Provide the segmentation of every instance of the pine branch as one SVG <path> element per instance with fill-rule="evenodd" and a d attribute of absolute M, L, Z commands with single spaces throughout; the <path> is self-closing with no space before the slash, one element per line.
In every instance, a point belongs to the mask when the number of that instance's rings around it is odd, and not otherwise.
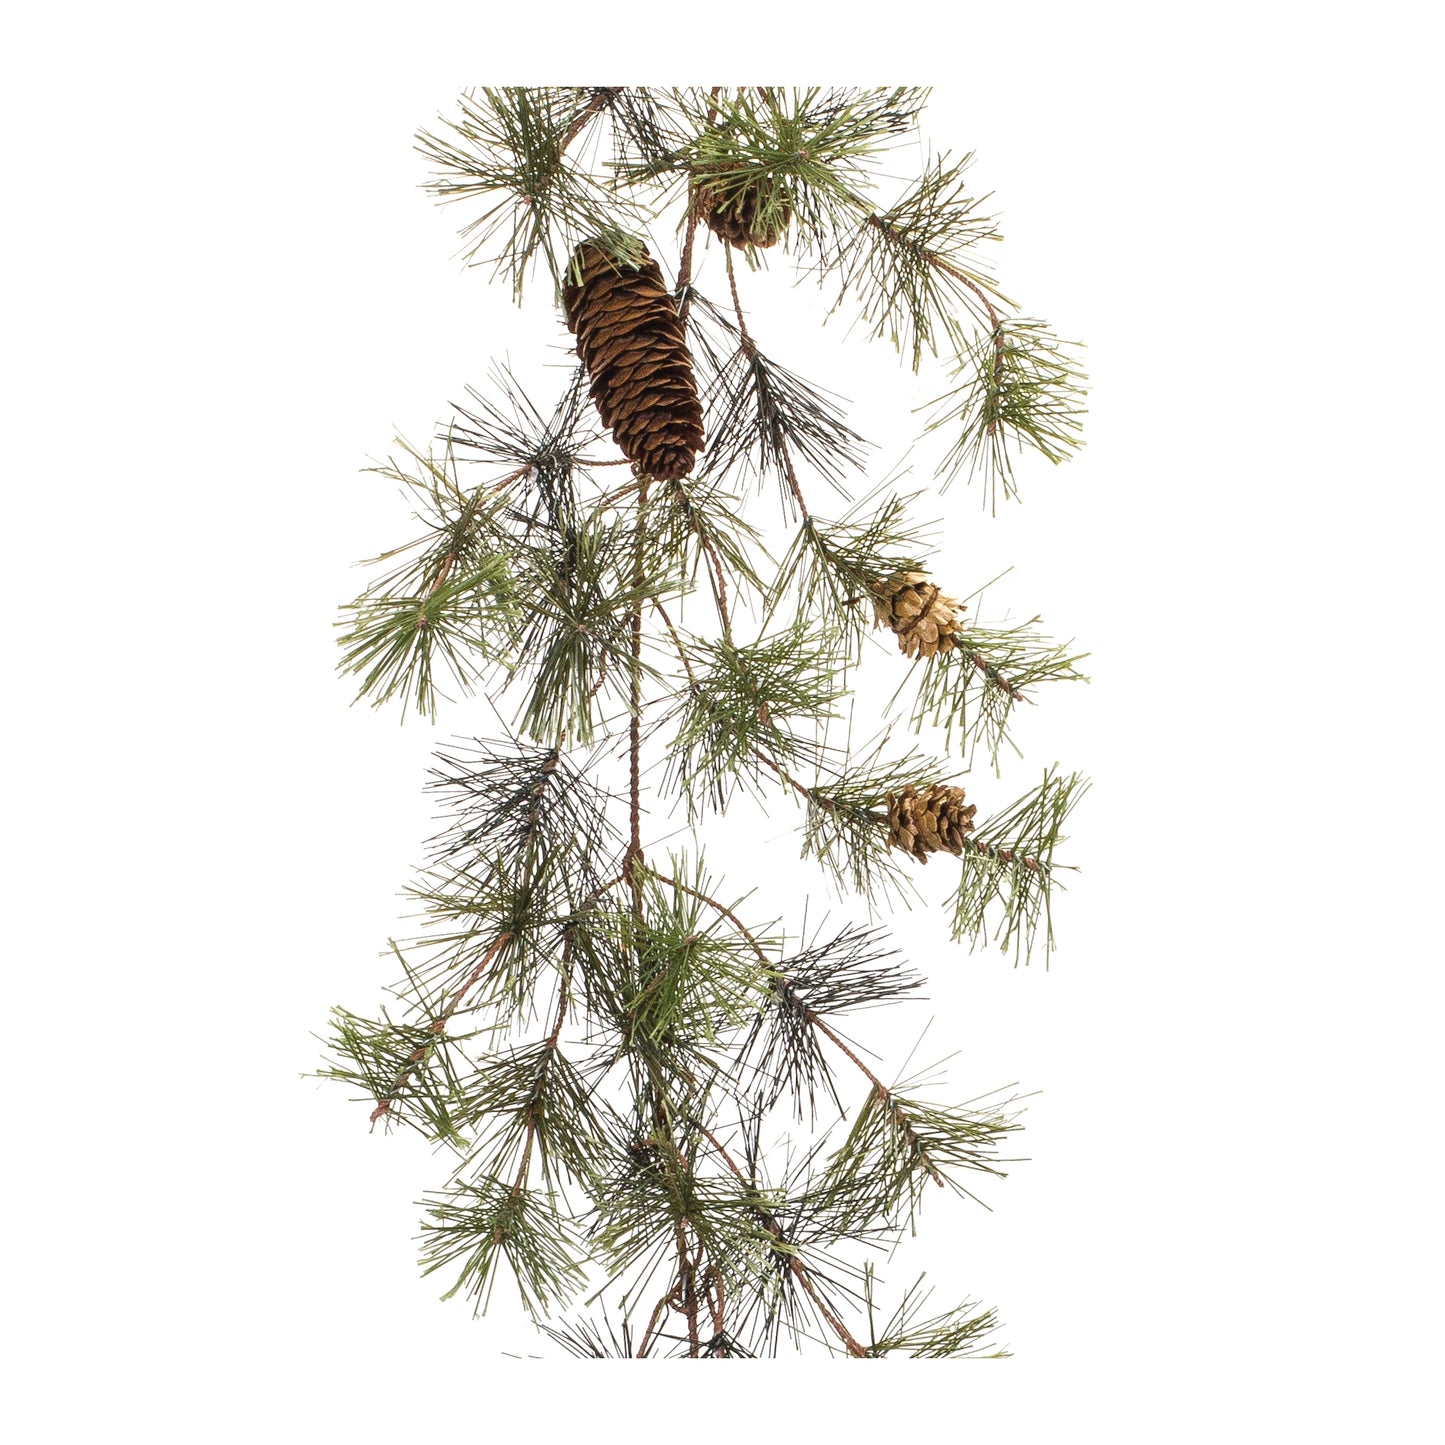
<path fill-rule="evenodd" d="M 678 594 L 684 585 L 676 575 L 650 575 L 636 567 L 634 529 L 625 517 L 607 519 L 594 513 L 581 518 L 575 527 L 516 549 L 515 575 L 518 593 L 528 598 L 530 616 L 522 629 L 518 649 L 522 661 L 515 675 L 531 683 L 519 720 L 523 732 L 540 743 L 557 746 L 566 737 L 583 746 L 591 746 L 605 694 L 617 695 L 633 685 L 628 679 L 651 671 L 640 657 L 640 635 L 635 619 L 645 601 Z"/>
<path fill-rule="evenodd" d="M 577 87 L 578 98 L 586 97 L 587 105 L 583 110 L 602 110 L 610 121 L 612 157 L 608 164 L 617 176 L 635 174 L 651 180 L 675 166 L 677 151 L 686 139 L 672 98 L 664 92 L 644 87 Z"/>
<path fill-rule="evenodd" d="M 769 1207 L 757 1185 L 756 1178 L 745 1175 L 715 1135 L 699 1124 L 698 1129 L 733 1173 L 757 1198 L 749 1207 L 754 1216 L 773 1241 L 772 1251 L 784 1258 L 786 1268 L 842 1343 L 849 1354 L 855 1357 L 863 1357 L 866 1351 L 847 1328 L 798 1254 L 796 1243 L 788 1238 L 773 1208 Z"/>
<path fill-rule="evenodd" d="M 866 1267 L 865 1295 L 870 1327 L 869 1358 L 879 1358 L 899 1354 L 909 1358 L 935 1359 L 950 1358 L 1007 1358 L 1010 1352 L 1000 1347 L 983 1354 L 984 1341 L 999 1328 L 996 1311 L 992 1309 L 979 1312 L 977 1303 L 967 1302 L 932 1317 L 920 1318 L 932 1291 L 923 1289 L 924 1275 L 907 1289 L 891 1316 L 879 1329 L 875 1323 L 874 1298 L 875 1277 L 871 1264 Z"/>
<path fill-rule="evenodd" d="M 767 1003 L 755 1019 L 739 1054 L 738 1073 L 751 1079 L 751 1090 L 763 1110 L 771 1110 L 785 1092 L 791 1094 L 794 1117 L 800 1122 L 816 1122 L 818 1088 L 824 1088 L 840 1112 L 842 1108 L 833 1075 L 820 1042 L 819 1024 L 829 1018 L 885 1004 L 921 988 L 925 980 L 896 961 L 897 951 L 884 945 L 878 930 L 849 927 L 837 936 L 779 960 Z"/>
<path fill-rule="evenodd" d="M 626 256 L 631 252 L 630 234 L 639 228 L 639 218 L 625 198 L 597 184 L 586 171 L 566 158 L 569 145 L 606 106 L 600 94 L 594 92 L 584 100 L 568 88 L 532 89 L 511 87 L 467 93 L 459 101 L 460 118 L 439 117 L 443 133 L 418 132 L 416 149 L 436 167 L 427 188 L 443 205 L 463 201 L 481 202 L 484 208 L 460 229 L 469 265 L 491 265 L 493 277 L 508 276 L 517 300 L 539 254 L 559 290 L 572 250 L 586 238 Z"/>
<path fill-rule="evenodd" d="M 483 1172 L 494 1177 L 513 1169 L 520 1187 L 524 1185 L 535 1153 L 548 1189 L 559 1189 L 564 1178 L 584 1185 L 604 1163 L 599 1142 L 606 1130 L 606 1112 L 585 1077 L 560 1051 L 560 1037 L 571 1000 L 571 937 L 566 940 L 559 973 L 558 1001 L 551 1033 L 542 1041 L 498 1051 L 482 1062 L 457 1091 L 453 1112 L 475 1136 L 467 1150 L 468 1161 L 484 1158 Z"/>
<path fill-rule="evenodd" d="M 699 889 L 673 884 L 733 923 L 773 978 L 772 995 L 809 1027 L 821 1033 L 855 1065 L 873 1087 L 849 1141 L 835 1154 L 826 1189 L 847 1202 L 849 1228 L 867 1223 L 867 1218 L 856 1217 L 857 1200 L 867 1194 L 860 1181 L 885 1175 L 893 1181 L 868 1206 L 867 1217 L 890 1214 L 906 1193 L 911 1205 L 917 1201 L 911 1186 L 916 1165 L 941 1186 L 951 1182 L 940 1171 L 940 1166 L 993 1169 L 983 1162 L 985 1155 L 1013 1125 L 1012 1118 L 995 1109 L 986 1114 L 940 1110 L 917 1101 L 905 1101 L 887 1087 L 846 1042 L 800 994 L 800 989 L 817 990 L 827 976 L 805 968 L 799 981 L 775 970 L 764 948 L 737 919 L 735 914 Z M 868 985 L 855 978 L 834 994 L 830 1012 L 840 1012 L 867 995 Z M 914 986 L 911 981 L 896 974 L 889 978 L 869 981 L 875 1000 Z M 818 1001 L 828 1007 L 827 994 Z M 901 1152 L 906 1156 L 901 1164 L 896 1156 Z"/>
<path fill-rule="evenodd" d="M 738 498 L 723 492 L 717 484 L 692 479 L 660 483 L 651 497 L 647 551 L 666 560 L 695 587 L 699 571 L 707 577 L 725 639 L 732 636 L 732 605 L 744 592 L 758 594 L 765 589 L 753 557 L 769 560 L 760 534 L 738 515 Z"/>
<path fill-rule="evenodd" d="M 819 725 L 835 715 L 833 705 L 842 695 L 836 678 L 808 634 L 796 629 L 744 646 L 695 640 L 683 650 L 692 684 L 679 692 L 660 725 L 674 729 L 667 761 L 667 788 L 682 791 L 694 816 L 705 804 L 722 812 L 738 784 L 757 786 L 761 755 L 787 766 L 816 765 L 820 757 Z"/>
<path fill-rule="evenodd" d="M 996 628 L 975 624 L 960 625 L 951 648 L 915 662 L 916 690 L 909 719 L 916 731 L 927 725 L 944 728 L 951 747 L 956 742 L 971 764 L 974 751 L 982 746 L 997 772 L 999 751 L 1005 742 L 1017 752 L 1007 729 L 1015 705 L 1033 703 L 1032 690 L 1048 682 L 1088 680 L 1076 668 L 1089 654 L 1070 652 L 1071 643 L 1058 644 L 1033 629 L 1043 619 L 1036 617 L 1012 628 Z"/>
<path fill-rule="evenodd" d="M 1016 962 L 1032 955 L 1039 928 L 1043 927 L 1045 956 L 1053 950 L 1052 892 L 1062 885 L 1054 851 L 1065 839 L 1062 826 L 1089 785 L 1076 774 L 1060 777 L 1055 766 L 1047 770 L 1040 786 L 980 826 L 965 842 L 961 876 L 953 904 L 953 937 L 976 947 L 990 940 L 1006 951 L 1012 943 Z M 988 928 L 996 906 L 998 914 L 991 937 Z"/>
<path fill-rule="evenodd" d="M 1083 444 L 1081 439 L 1085 374 L 1067 349 L 1077 344 L 1057 340 L 1039 321 L 994 317 L 987 332 L 962 346 L 952 372 L 963 380 L 960 385 L 931 403 L 934 413 L 927 426 L 929 432 L 946 426 L 956 430 L 954 443 L 937 470 L 946 486 L 962 473 L 971 482 L 976 474 L 984 480 L 984 503 L 994 510 L 1000 487 L 1006 499 L 1018 498 L 1012 455 L 1030 448 L 1057 465 Z"/>
<path fill-rule="evenodd" d="M 453 821 L 430 843 L 433 863 L 466 866 L 498 852 L 518 862 L 529 877 L 558 883 L 567 899 L 580 901 L 599 887 L 598 861 L 616 853 L 622 838 L 607 812 L 611 797 L 589 775 L 596 759 L 582 769 L 556 749 L 529 748 L 512 740 L 499 743 L 475 739 L 473 748 L 454 746 L 437 752 L 426 790 L 444 803 Z"/>
<path fill-rule="evenodd" d="M 836 233 L 852 201 L 854 190 L 872 185 L 872 162 L 911 135 L 928 91 L 914 87 L 818 88 L 745 87 L 713 90 L 708 98 L 709 116 L 702 124 L 701 99 L 679 96 L 683 113 L 691 120 L 694 136 L 683 157 L 698 187 L 723 181 L 748 186 L 756 193 L 760 227 L 794 237 L 800 249 L 815 246 Z"/>
<path fill-rule="evenodd" d="M 457 1280 L 441 1298 L 448 1299 L 460 1293 L 474 1301 L 474 1312 L 480 1316 L 489 1305 L 498 1265 L 504 1259 L 513 1274 L 524 1307 L 535 1317 L 567 1302 L 585 1283 L 585 1272 L 577 1260 L 586 1248 L 572 1221 L 560 1212 L 555 1194 L 518 1188 L 513 1181 L 480 1176 L 424 1198 L 428 1213 L 421 1229 L 423 1274 L 459 1268 Z"/>
<path fill-rule="evenodd" d="M 793 459 L 794 453 L 845 496 L 843 477 L 848 470 L 862 471 L 871 444 L 847 426 L 838 399 L 803 380 L 759 350 L 741 315 L 729 254 L 729 274 L 737 320 L 731 320 L 694 289 L 690 332 L 705 385 L 703 399 L 709 445 L 698 477 L 719 480 L 737 468 L 760 479 L 772 474 L 782 487 L 784 498 L 807 515 Z"/>
<path fill-rule="evenodd" d="M 444 1020 L 435 1020 L 424 1027 L 393 1021 L 384 1009 L 380 1021 L 365 1019 L 339 1007 L 332 1010 L 332 1036 L 326 1043 L 334 1056 L 315 1075 L 360 1089 L 359 1098 L 376 1103 L 370 1118 L 373 1125 L 380 1119 L 388 1129 L 394 1121 L 410 1125 L 429 1139 L 465 1148 L 464 1125 L 453 1105 L 461 1092 L 466 1058 L 457 1056 L 459 1048 L 476 1033 L 447 1037 Z"/>
<path fill-rule="evenodd" d="M 505 489 L 526 473 L 520 467 L 498 481 L 467 491 L 458 483 L 454 448 L 449 444 L 442 456 L 423 454 L 398 439 L 411 465 L 401 466 L 394 460 L 371 470 L 401 483 L 409 492 L 426 531 L 419 539 L 372 559 L 370 566 L 405 558 L 344 609 L 341 672 L 362 678 L 358 694 L 380 707 L 397 696 L 410 701 L 418 712 L 434 720 L 438 698 L 445 697 L 439 676 L 466 693 L 496 666 L 505 666 L 518 615 L 512 568 L 499 519 Z"/>
<path fill-rule="evenodd" d="M 806 804 L 802 856 L 816 859 L 841 887 L 853 889 L 872 905 L 891 895 L 904 900 L 913 889 L 912 880 L 888 839 L 886 799 L 922 777 L 938 779 L 949 777 L 952 771 L 946 763 L 912 752 L 892 760 L 883 756 L 889 740 L 887 734 L 849 756 L 843 769 L 809 787 L 789 779 Z"/>
<path fill-rule="evenodd" d="M 944 1108 L 887 1088 L 849 1051 L 872 1085 L 849 1134 L 830 1161 L 821 1186 L 837 1211 L 833 1227 L 846 1234 L 880 1217 L 891 1221 L 901 1214 L 911 1226 L 928 1181 L 967 1197 L 974 1197 L 958 1178 L 960 1172 L 982 1172 L 1002 1178 L 997 1151 L 1006 1136 L 1021 1127 L 1007 1110 L 1014 1097 L 980 1110 L 972 1107 L 975 1102 Z M 822 1030 L 847 1050 L 824 1024 Z"/>
<path fill-rule="evenodd" d="M 876 625 L 872 600 L 879 580 L 920 569 L 927 549 L 923 536 L 927 529 L 907 520 L 907 506 L 917 498 L 889 495 L 870 513 L 865 510 L 876 499 L 876 492 L 858 502 L 838 521 L 832 522 L 813 516 L 804 519 L 768 593 L 766 616 L 769 621 L 792 601 L 801 617 L 827 623 L 835 629 L 843 656 L 856 660 L 863 637 Z"/>
<path fill-rule="evenodd" d="M 468 387 L 472 408 L 453 404 L 457 417 L 445 434 L 451 445 L 482 460 L 518 466 L 531 482 L 531 509 L 516 505 L 510 514 L 514 525 L 521 528 L 523 539 L 540 520 L 554 530 L 563 530 L 577 522 L 576 476 L 586 467 L 598 464 L 582 456 L 602 435 L 590 418 L 584 367 L 576 367 L 550 415 L 545 417 L 508 367 L 493 367 L 490 396 Z"/>
<path fill-rule="evenodd" d="M 963 339 L 961 316 L 980 316 L 990 327 L 996 322 L 995 299 L 1006 303 L 974 253 L 980 242 L 1000 239 L 992 218 L 977 212 L 986 199 L 970 196 L 962 176 L 972 160 L 971 152 L 954 164 L 944 154 L 930 161 L 917 181 L 886 211 L 876 211 L 862 195 L 850 194 L 854 216 L 825 249 L 816 270 L 822 280 L 836 275 L 839 288 L 834 310 L 851 292 L 872 337 L 889 339 L 917 372 L 926 354 L 937 355 L 941 344 Z"/>

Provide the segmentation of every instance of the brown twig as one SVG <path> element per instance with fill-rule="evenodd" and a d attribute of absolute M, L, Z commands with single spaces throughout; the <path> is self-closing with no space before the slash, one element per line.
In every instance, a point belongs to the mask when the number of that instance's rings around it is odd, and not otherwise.
<path fill-rule="evenodd" d="M 699 1303 L 694 1282 L 695 1264 L 689 1253 L 686 1230 L 686 1221 L 678 1221 L 676 1225 L 676 1236 L 679 1264 L 679 1298 L 673 1307 L 683 1314 L 687 1323 L 689 1346 L 689 1357 L 698 1357 L 700 1347 L 700 1336 L 698 1328 Z"/>
<path fill-rule="evenodd" d="M 632 892 L 634 915 L 640 924 L 644 915 L 641 883 L 636 870 L 643 857 L 640 832 L 640 747 L 642 615 L 640 598 L 634 603 L 631 615 L 632 655 L 629 742 L 629 774 L 630 836 L 624 864 L 624 878 Z M 669 1304 L 687 1318 L 690 1357 L 698 1356 L 700 1341 L 697 1324 L 698 1302 L 693 1283 L 693 1262 L 689 1255 L 684 1221 L 678 1221 L 676 1231 L 678 1262 L 677 1285 L 655 1311 L 639 1350 L 644 1350 L 656 1326 L 663 1306 Z M 689 1166 L 676 1147 L 661 1085 L 655 1077 L 654 1121 L 685 1169 Z M 648 480 L 644 476 L 639 494 L 634 575 L 634 586 L 640 589 L 643 581 L 643 522 Z"/>
<path fill-rule="evenodd" d="M 834 811 L 837 807 L 832 801 L 815 794 L 815 790 L 809 788 L 788 774 L 778 763 L 765 753 L 755 747 L 754 754 L 762 762 L 776 773 L 784 781 L 806 798 L 822 806 L 828 811 Z"/>
<path fill-rule="evenodd" d="M 735 926 L 764 964 L 770 970 L 774 970 L 774 965 L 753 935 L 731 909 L 705 894 L 678 880 L 653 871 L 652 875 L 658 882 L 675 887 L 713 908 L 717 913 L 726 918 Z"/>
<path fill-rule="evenodd" d="M 993 369 L 995 388 L 1002 386 L 1005 348 L 999 316 L 989 296 L 972 278 L 927 247 L 917 247 L 918 253 L 931 265 L 958 282 L 977 296 L 988 315 L 994 354 Z M 867 223 L 897 238 L 902 238 L 902 234 L 897 226 L 872 212 L 867 218 Z M 987 435 L 993 436 L 997 426 L 996 419 L 990 419 L 986 428 Z"/>
<path fill-rule="evenodd" d="M 586 106 L 577 116 L 568 132 L 561 142 L 560 151 L 565 151 L 596 114 L 605 107 L 605 90 L 599 89 L 592 97 Z"/>
<path fill-rule="evenodd" d="M 603 497 L 596 505 L 600 508 L 610 506 L 621 500 L 633 492 L 638 490 L 642 483 L 642 478 L 634 477 L 631 481 Z"/>
<path fill-rule="evenodd" d="M 488 494 L 490 496 L 494 496 L 534 469 L 532 463 L 527 463 L 514 470 L 492 486 Z"/>
<path fill-rule="evenodd" d="M 655 598 L 651 600 L 654 610 L 658 613 L 671 637 L 680 660 L 687 674 L 694 693 L 700 693 L 700 686 L 680 637 L 670 617 L 660 601 Z"/>
<path fill-rule="evenodd" d="M 985 678 L 1003 691 L 1014 702 L 1033 702 L 1021 689 L 1011 682 L 992 664 L 987 661 L 980 653 L 964 648 L 960 649 L 965 657 Z"/>
<path fill-rule="evenodd" d="M 426 599 L 417 605 L 416 624 L 419 630 L 429 626 L 429 620 L 426 615 L 426 601 L 441 589 L 460 557 L 460 553 L 454 549 L 445 555 L 435 577 L 427 590 Z M 495 495 L 532 470 L 531 464 L 525 464 L 498 481 L 487 493 L 488 497 Z M 467 510 L 471 509 L 476 501 L 474 497 L 467 505 Z"/>
<path fill-rule="evenodd" d="M 992 326 L 996 331 L 1000 323 L 998 314 L 986 292 L 969 276 L 927 247 L 916 247 L 917 251 L 928 263 L 956 280 L 977 295 L 985 308 Z M 870 213 L 866 222 L 898 239 L 906 240 L 899 228 L 876 213 Z"/>
<path fill-rule="evenodd" d="M 791 991 L 790 986 L 784 983 L 783 990 L 802 1009 L 805 1019 L 834 1043 L 862 1072 L 870 1081 L 881 1104 L 889 1110 L 895 1122 L 909 1143 L 917 1152 L 919 1160 L 939 1187 L 943 1187 L 945 1182 L 909 1120 L 888 1089 L 838 1034 L 833 1031 L 818 1015 Z"/>
<path fill-rule="evenodd" d="M 1031 856 L 1018 857 L 1013 851 L 980 841 L 976 841 L 966 836 L 962 839 L 964 850 L 1009 866 L 1017 861 L 1032 872 L 1045 877 L 1051 873 L 1050 866 Z"/>
<path fill-rule="evenodd" d="M 731 247 L 725 247 L 727 273 L 735 312 L 738 322 L 742 345 L 750 358 L 757 358 L 758 349 L 748 330 L 737 287 Z M 778 433 L 776 440 L 778 449 L 783 461 L 785 474 L 791 492 L 803 517 L 807 519 L 810 515 L 797 478 L 786 437 Z"/>
<path fill-rule="evenodd" d="M 682 504 L 682 509 L 689 525 L 709 559 L 716 603 L 725 638 L 731 643 L 732 634 L 725 573 L 714 543 L 701 522 L 696 509 L 683 484 L 679 481 L 671 483 Z"/>
<path fill-rule="evenodd" d="M 631 611 L 631 671 L 629 745 L 629 773 L 630 835 L 623 873 L 632 893 L 634 914 L 640 924 L 644 916 L 642 890 L 637 868 L 643 858 L 640 829 L 640 746 L 642 605 L 639 597 Z M 689 1254 L 684 1220 L 677 1222 L 678 1286 L 669 1299 L 687 1319 L 690 1356 L 697 1357 L 700 1342 L 697 1320 L 699 1304 L 694 1283 L 694 1263 Z M 648 478 L 644 477 L 639 491 L 633 587 L 639 590 L 644 580 L 643 557 L 644 523 Z M 665 1092 L 655 1078 L 654 1119 L 685 1169 L 689 1166 L 676 1147 L 665 1104 Z"/>
<path fill-rule="evenodd" d="M 691 182 L 689 182 L 689 204 L 684 243 L 680 259 L 677 283 L 674 294 L 679 303 L 678 308 L 679 318 L 685 325 L 692 298 L 691 280 L 695 234 L 698 218 L 692 202 L 691 191 Z"/>
<path fill-rule="evenodd" d="M 674 1286 L 673 1291 L 660 1299 L 655 1307 L 646 1330 L 639 1344 L 635 1358 L 645 1358 L 647 1347 L 653 1334 L 663 1315 L 677 1291 L 678 1286 Z"/>
<path fill-rule="evenodd" d="M 754 1206 L 753 1212 L 779 1245 L 786 1246 L 790 1271 L 840 1339 L 850 1354 L 855 1357 L 867 1357 L 867 1351 L 856 1339 L 816 1289 L 806 1268 L 796 1254 L 791 1253 L 792 1242 L 787 1239 L 781 1226 L 769 1211 Z M 735 1176 L 750 1187 L 755 1187 L 714 1134 L 694 1118 L 692 1123 L 710 1143 Z"/>
<path fill-rule="evenodd" d="M 702 1281 L 702 1293 L 712 1318 L 713 1337 L 709 1344 L 710 1351 L 716 1346 L 714 1357 L 730 1357 L 731 1353 L 727 1346 L 725 1325 L 726 1313 L 725 1285 L 722 1275 L 710 1262 L 704 1271 Z"/>
<path fill-rule="evenodd" d="M 480 979 L 503 948 L 513 940 L 514 934 L 506 931 L 497 937 L 449 1004 L 428 1026 L 428 1033 L 441 1034 L 465 995 Z M 390 1112 L 397 1093 L 409 1080 L 414 1070 L 407 1066 L 398 1075 L 387 1097 L 380 1100 L 370 1116 L 370 1122 L 373 1127 L 379 1119 Z M 421 1063 L 425 1058 L 431 1045 L 421 1045 L 408 1056 L 408 1064 Z"/>
<path fill-rule="evenodd" d="M 679 318 L 685 325 L 692 298 L 691 285 L 695 236 L 698 218 L 693 199 L 691 178 L 688 180 L 688 211 L 684 243 L 681 254 L 675 296 L 680 301 Z M 722 87 L 712 87 L 706 123 L 710 128 L 716 115 L 715 101 Z"/>

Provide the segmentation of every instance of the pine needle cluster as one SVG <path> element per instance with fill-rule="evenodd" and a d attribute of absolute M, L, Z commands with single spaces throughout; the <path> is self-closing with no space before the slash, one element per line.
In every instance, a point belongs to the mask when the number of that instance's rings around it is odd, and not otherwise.
<path fill-rule="evenodd" d="M 751 332 L 738 274 L 776 257 L 822 285 L 915 370 L 938 364 L 953 382 L 928 425 L 949 438 L 938 476 L 981 476 L 987 498 L 1017 496 L 1013 468 L 1022 448 L 1058 463 L 1076 447 L 1082 378 L 1070 348 L 1015 312 L 980 254 L 999 237 L 960 160 L 931 156 L 915 179 L 884 195 L 889 154 L 917 138 L 921 89 L 544 87 L 478 90 L 418 138 L 437 200 L 462 209 L 465 256 L 524 298 L 543 277 L 541 308 L 580 355 L 555 400 L 539 401 L 505 368 L 457 405 L 428 448 L 406 444 L 374 471 L 402 488 L 417 521 L 415 540 L 379 554 L 370 583 L 341 615 L 341 666 L 371 703 L 426 717 L 479 693 L 510 723 L 438 750 L 427 787 L 445 819 L 408 890 L 419 926 L 388 946 L 399 975 L 374 1016 L 334 1011 L 322 1073 L 365 1100 L 373 1127 L 414 1129 L 450 1157 L 450 1178 L 422 1202 L 421 1265 L 481 1311 L 506 1286 L 556 1345 L 578 1357 L 754 1358 L 797 1347 L 859 1358 L 996 1356 L 997 1315 L 971 1302 L 930 1314 L 923 1282 L 892 1290 L 877 1272 L 940 1188 L 963 1196 L 1004 1173 L 1021 1108 L 1014 1092 L 961 1098 L 932 1074 L 886 1082 L 845 1032 L 863 1011 L 917 998 L 925 980 L 893 947 L 874 915 L 916 894 L 921 863 L 950 874 L 952 937 L 1028 958 L 1051 950 L 1063 828 L 1087 784 L 1054 768 L 1016 802 L 963 782 L 979 749 L 999 776 L 1013 712 L 1048 683 L 1078 679 L 1082 655 L 1036 629 L 980 625 L 960 577 L 944 576 L 911 497 L 866 479 L 872 447 L 849 424 L 844 401 L 785 367 Z M 793 814 L 802 855 L 871 918 L 834 929 L 759 919 L 709 871 L 697 839 L 743 794 Z M 851 670 L 876 663 L 899 676 L 893 708 L 870 742 L 851 739 Z M 695 278 L 710 249 L 727 287 L 705 296 Z M 744 516 L 760 483 L 781 500 L 771 520 Z M 686 844 L 643 798 L 650 790 L 680 813 Z M 812 510 L 820 484 L 842 509 L 834 521 Z M 898 743 L 901 728 L 927 734 L 938 754 Z"/>

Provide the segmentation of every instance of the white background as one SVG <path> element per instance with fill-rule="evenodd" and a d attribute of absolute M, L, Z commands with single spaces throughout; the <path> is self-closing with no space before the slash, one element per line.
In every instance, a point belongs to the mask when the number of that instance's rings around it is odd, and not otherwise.
<path fill-rule="evenodd" d="M 777 8 L 361 6 L 55 6 L 11 22 L 4 69 L 8 682 L 7 815 L 8 1413 L 21 1440 L 492 1438 L 505 1424 L 547 1441 L 683 1429 L 702 1440 L 777 1436 L 1155 1440 L 1427 1439 L 1426 1371 L 1437 1368 L 1438 943 L 1425 927 L 1437 887 L 1434 685 L 1439 294 L 1425 10 L 1402 6 L 934 7 L 796 17 Z M 370 1011 L 391 972 L 377 950 L 404 925 L 398 894 L 432 825 L 419 783 L 438 738 L 488 728 L 484 707 L 454 709 L 435 730 L 356 707 L 335 673 L 334 609 L 360 586 L 350 563 L 408 535 L 394 489 L 358 470 L 399 432 L 419 441 L 495 356 L 536 372 L 563 341 L 539 288 L 523 312 L 456 259 L 456 216 L 426 199 L 410 136 L 479 82 L 932 82 L 923 131 L 941 147 L 977 151 L 975 176 L 1003 217 L 1003 287 L 1090 351 L 1088 450 L 1066 468 L 1025 465 L 1024 502 L 990 521 L 963 487 L 943 498 L 949 564 L 967 588 L 1014 564 L 996 600 L 1088 648 L 1093 684 L 1045 700 L 1024 735 L 1028 764 L 969 785 L 983 812 L 1055 759 L 1094 778 L 1070 848 L 1084 871 L 1059 909 L 1060 949 L 1049 972 L 950 947 L 938 912 L 905 917 L 898 934 L 931 979 L 929 1047 L 969 1093 L 1018 1080 L 1031 1099 L 1021 1163 L 975 1207 L 930 1210 L 904 1264 L 1000 1309 L 1011 1361 L 933 1365 L 758 1364 L 697 1390 L 676 1370 L 514 1361 L 553 1348 L 500 1314 L 479 1323 L 415 1271 L 416 1199 L 445 1169 L 413 1140 L 367 1135 L 363 1108 L 303 1078 L 331 1004 Z M 853 398 L 885 469 L 901 456 L 918 393 L 889 353 L 820 320 L 816 294 L 760 287 L 754 329 L 777 357 Z M 774 904 L 810 886 L 779 814 L 766 838 Z"/>

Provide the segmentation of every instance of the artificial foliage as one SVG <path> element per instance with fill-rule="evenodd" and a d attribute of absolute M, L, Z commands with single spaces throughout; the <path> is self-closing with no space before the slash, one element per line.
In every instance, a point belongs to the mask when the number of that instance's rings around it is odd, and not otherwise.
<path fill-rule="evenodd" d="M 914 996 L 924 981 L 889 942 L 880 919 L 921 877 L 947 871 L 951 938 L 1023 961 L 1051 950 L 1065 823 L 1085 784 L 1052 765 L 1017 797 L 1001 789 L 1014 709 L 1078 674 L 1079 654 L 1028 624 L 982 624 L 961 547 L 930 548 L 908 497 L 870 480 L 870 449 L 830 390 L 787 369 L 747 298 L 752 269 L 790 265 L 840 312 L 941 388 L 922 424 L 942 482 L 972 478 L 989 505 L 1015 496 L 1023 459 L 1064 460 L 1079 443 L 1083 390 L 1076 352 L 1004 297 L 983 254 L 999 237 L 960 160 L 920 151 L 921 89 L 540 87 L 472 91 L 418 141 L 435 198 L 458 208 L 467 260 L 533 310 L 538 331 L 575 350 L 559 384 L 495 369 L 422 448 L 403 443 L 377 472 L 408 494 L 418 535 L 377 558 L 370 583 L 341 618 L 341 668 L 373 704 L 457 724 L 490 703 L 489 736 L 440 747 L 428 786 L 444 821 L 408 890 L 421 923 L 413 938 L 391 941 L 391 1000 L 370 1016 L 335 1010 L 322 1072 L 362 1098 L 373 1129 L 413 1128 L 444 1151 L 450 1167 L 423 1205 L 421 1267 L 481 1311 L 499 1288 L 514 1291 L 555 1347 L 579 1356 L 749 1358 L 792 1349 L 932 1358 L 1003 1354 L 993 1308 L 967 1302 L 937 1310 L 899 1264 L 927 1194 L 1003 1174 L 1020 1122 L 1016 1093 L 961 1097 L 933 1074 L 885 1078 L 850 1032 L 862 1011 Z M 746 900 L 755 880 L 715 878 L 703 849 L 745 797 L 791 819 L 819 885 L 853 902 L 842 924 L 755 917 Z M 864 653 L 898 678 L 893 704 L 864 741 L 848 704 Z"/>

